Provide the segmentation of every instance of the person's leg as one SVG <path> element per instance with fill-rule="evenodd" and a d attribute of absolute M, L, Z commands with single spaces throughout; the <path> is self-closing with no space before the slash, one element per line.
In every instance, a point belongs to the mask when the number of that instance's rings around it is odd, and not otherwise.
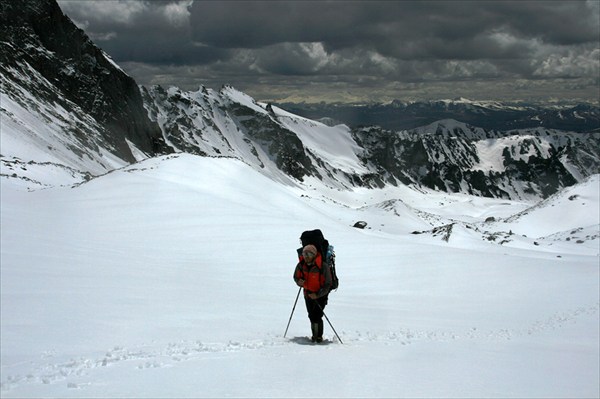
<path fill-rule="evenodd" d="M 322 342 L 323 330 L 323 311 L 328 301 L 328 295 L 314 300 L 306 297 L 306 305 L 308 313 L 308 316 L 311 322 L 311 328 L 312 336 L 311 338 L 313 342 Z"/>
<path fill-rule="evenodd" d="M 305 300 L 309 319 L 311 323 L 311 332 L 312 334 L 311 339 L 314 343 L 319 336 L 319 323 L 322 319 L 322 315 L 323 313 L 317 301 L 306 297 Z"/>
<path fill-rule="evenodd" d="M 316 342 L 322 342 L 323 340 L 323 336 L 324 326 L 322 318 L 324 313 L 323 311 L 327 304 L 328 300 L 328 296 L 327 295 L 325 296 L 317 299 L 316 303 L 318 304 L 319 312 L 320 317 L 317 323 L 317 329 Z"/>

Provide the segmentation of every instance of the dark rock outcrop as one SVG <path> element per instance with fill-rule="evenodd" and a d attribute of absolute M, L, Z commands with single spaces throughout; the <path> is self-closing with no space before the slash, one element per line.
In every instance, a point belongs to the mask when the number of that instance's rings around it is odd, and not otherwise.
<path fill-rule="evenodd" d="M 45 97 L 46 101 L 59 105 L 69 112 L 78 107 L 93 118 L 104 128 L 103 137 L 107 144 L 107 148 L 117 156 L 129 162 L 136 161 L 125 139 L 149 155 L 168 152 L 157 124 L 149 120 L 136 82 L 125 73 L 66 16 L 54 0 L 30 0 L 23 2 L 0 0 L 0 71 L 6 79 L 17 81 L 32 93 Z M 39 86 L 40 76 L 45 80 L 44 88 Z M 39 74 L 38 79 L 32 79 L 34 74 Z M 80 137 L 84 143 L 87 137 Z M 16 101 L 22 100 L 16 95 Z"/>

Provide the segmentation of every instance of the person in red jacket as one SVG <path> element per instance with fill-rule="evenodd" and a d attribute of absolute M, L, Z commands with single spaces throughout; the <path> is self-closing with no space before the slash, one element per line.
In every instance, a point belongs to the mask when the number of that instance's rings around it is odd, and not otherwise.
<path fill-rule="evenodd" d="M 323 341 L 323 311 L 327 303 L 332 280 L 331 277 L 330 267 L 314 245 L 307 245 L 302 249 L 302 253 L 299 261 L 295 269 L 293 278 L 297 285 L 304 288 L 304 296 L 309 319 L 311 323 L 312 336 L 311 341 L 319 343 Z"/>

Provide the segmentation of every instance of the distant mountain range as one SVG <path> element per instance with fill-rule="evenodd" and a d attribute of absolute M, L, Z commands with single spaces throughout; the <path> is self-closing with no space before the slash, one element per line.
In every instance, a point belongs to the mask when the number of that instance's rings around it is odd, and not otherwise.
<path fill-rule="evenodd" d="M 441 119 L 453 119 L 486 129 L 502 130 L 533 129 L 538 127 L 577 132 L 600 132 L 600 106 L 588 104 L 580 104 L 572 106 L 546 106 L 529 104 L 505 104 L 497 102 L 472 101 L 460 98 L 461 99 L 420 102 L 404 102 L 397 100 L 387 104 L 328 104 L 284 103 L 276 105 L 289 111 L 307 118 L 318 120 L 322 119 L 327 123 L 345 123 L 353 127 L 377 125 L 389 130 L 400 130 L 411 129 L 429 124 Z"/>
<path fill-rule="evenodd" d="M 477 103 L 464 100 L 364 106 L 320 105 L 278 105 L 262 103 L 228 85 L 217 91 L 203 87 L 193 93 L 172 87 L 140 87 L 62 13 L 55 0 L 31 0 L 24 3 L 0 1 L 0 77 L 2 85 L 0 112 L 2 120 L 1 178 L 21 179 L 34 188 L 50 185 L 49 177 L 60 170 L 70 183 L 108 172 L 145 158 L 175 152 L 183 152 L 205 156 L 237 158 L 284 184 L 310 184 L 314 179 L 336 189 L 406 184 L 418 188 L 422 186 L 445 191 L 511 199 L 538 200 L 599 172 L 600 158 L 599 108 L 587 105 L 562 109 L 508 106 L 495 103 Z"/>

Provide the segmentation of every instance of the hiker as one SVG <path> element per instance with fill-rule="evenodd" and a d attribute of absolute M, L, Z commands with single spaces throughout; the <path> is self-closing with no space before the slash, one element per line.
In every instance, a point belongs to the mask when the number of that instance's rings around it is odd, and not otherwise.
<path fill-rule="evenodd" d="M 317 249 L 315 245 L 306 245 L 302 250 L 300 259 L 295 269 L 293 277 L 297 285 L 304 288 L 304 296 L 309 319 L 310 318 L 312 334 L 311 341 L 319 343 L 323 341 L 323 311 L 327 303 L 332 280 L 329 263 L 325 262 L 321 254 Z"/>

